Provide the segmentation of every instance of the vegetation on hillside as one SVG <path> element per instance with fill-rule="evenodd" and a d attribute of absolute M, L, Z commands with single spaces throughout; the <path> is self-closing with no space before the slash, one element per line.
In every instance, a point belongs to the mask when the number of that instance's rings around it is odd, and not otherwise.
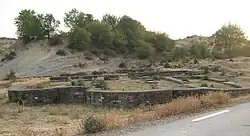
<path fill-rule="evenodd" d="M 221 58 L 226 58 L 229 56 L 236 56 L 231 54 L 238 54 L 233 51 L 236 47 L 240 47 L 241 43 L 245 43 L 246 39 L 244 33 L 239 26 L 230 23 L 222 26 L 214 35 L 215 39 L 214 43 L 215 47 L 211 51 L 205 43 L 193 43 L 192 47 L 188 50 L 182 47 L 175 47 L 175 41 L 169 37 L 166 33 L 147 31 L 140 21 L 138 21 L 126 15 L 119 17 L 109 14 L 105 14 L 101 20 L 95 19 L 93 15 L 85 13 L 76 9 L 73 9 L 64 14 L 64 24 L 70 29 L 68 33 L 62 32 L 60 33 L 69 38 L 68 48 L 78 51 L 88 51 L 99 50 L 113 52 L 115 52 L 110 54 L 121 54 L 133 56 L 135 55 L 141 59 L 149 59 L 159 55 L 163 59 L 172 60 L 181 59 L 189 57 L 202 59 L 210 57 Z M 17 27 L 17 33 L 20 40 L 26 44 L 33 40 L 49 39 L 53 45 L 61 43 L 58 30 L 60 22 L 54 18 L 53 14 L 41 14 L 37 13 L 33 10 L 28 10 L 26 9 L 21 11 L 14 21 Z"/>

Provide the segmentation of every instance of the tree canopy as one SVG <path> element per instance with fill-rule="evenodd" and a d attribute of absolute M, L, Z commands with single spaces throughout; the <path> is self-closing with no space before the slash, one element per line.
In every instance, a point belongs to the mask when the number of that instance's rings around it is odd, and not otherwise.
<path fill-rule="evenodd" d="M 219 49 L 223 49 L 226 54 L 230 55 L 230 53 L 235 46 L 240 46 L 240 44 L 246 41 L 246 38 L 244 33 L 240 27 L 238 25 L 229 23 L 224 25 L 219 29 L 219 30 L 215 32 L 215 44 Z"/>
<path fill-rule="evenodd" d="M 175 41 L 170 38 L 166 33 L 155 32 L 146 30 L 146 29 L 141 22 L 126 15 L 120 17 L 110 14 L 104 14 L 101 20 L 95 19 L 93 14 L 85 13 L 74 8 L 64 14 L 64 25 L 70 29 L 70 31 L 66 33 L 61 31 L 60 33 L 69 38 L 68 47 L 77 51 L 82 51 L 94 49 L 102 50 L 107 49 L 120 54 L 131 54 L 143 59 L 151 58 L 155 55 L 168 57 L 167 59 L 180 59 L 188 56 L 202 59 L 204 58 L 211 57 L 211 53 L 205 45 L 195 44 L 188 50 L 181 47 L 175 47 Z M 34 10 L 28 10 L 26 9 L 19 12 L 19 14 L 15 19 L 15 24 L 17 27 L 17 34 L 19 39 L 24 43 L 28 43 L 33 40 L 38 40 L 46 38 L 51 39 L 53 35 L 58 34 L 59 21 L 55 19 L 53 15 L 49 13 L 43 14 L 36 13 Z M 239 26 L 230 23 L 222 26 L 214 35 L 215 37 L 215 44 L 217 48 L 223 49 L 228 55 L 233 48 L 246 40 L 244 33 Z"/>
<path fill-rule="evenodd" d="M 37 40 L 45 38 L 47 35 L 47 38 L 50 38 L 50 35 L 54 33 L 57 29 L 59 26 L 60 22 L 57 20 L 55 20 L 54 16 L 51 14 L 42 15 L 44 14 L 38 14 L 33 10 L 25 10 L 27 9 L 20 11 L 18 17 L 15 18 L 15 24 L 17 27 L 17 33 L 18 37 L 23 43 L 27 43 L 35 39 Z"/>

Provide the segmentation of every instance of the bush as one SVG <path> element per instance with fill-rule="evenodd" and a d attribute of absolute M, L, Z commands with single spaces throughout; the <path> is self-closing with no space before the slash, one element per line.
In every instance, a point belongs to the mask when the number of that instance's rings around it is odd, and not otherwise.
<path fill-rule="evenodd" d="M 79 79 L 75 81 L 72 81 L 71 84 L 73 86 L 84 86 L 85 88 L 85 82 L 83 80 Z"/>
<path fill-rule="evenodd" d="M 199 64 L 198 60 L 196 59 L 194 59 L 194 64 Z"/>
<path fill-rule="evenodd" d="M 85 118 L 82 123 L 83 123 L 83 128 L 85 131 L 85 133 L 94 133 L 99 132 L 105 129 L 105 125 L 103 120 L 102 122 L 102 120 L 97 118 L 98 117 L 90 116 L 86 118 Z"/>
<path fill-rule="evenodd" d="M 115 57 L 116 55 L 115 51 L 114 51 L 110 49 L 106 48 L 103 50 L 103 54 L 107 56 Z"/>
<path fill-rule="evenodd" d="M 137 57 L 140 59 L 147 59 L 154 55 L 155 53 L 155 47 L 154 49 L 151 45 L 147 44 L 144 44 L 146 45 L 142 45 L 137 48 L 136 49 Z"/>
<path fill-rule="evenodd" d="M 13 51 L 8 52 L 10 53 L 5 54 L 3 60 L 2 58 L 1 62 L 5 61 L 9 61 L 14 59 L 16 57 L 16 53 Z"/>
<path fill-rule="evenodd" d="M 212 51 L 212 56 L 216 59 L 227 59 L 228 57 L 226 54 L 220 51 L 214 51 L 213 53 Z"/>
<path fill-rule="evenodd" d="M 160 80 L 162 78 L 158 75 L 154 75 L 153 78 L 153 80 Z"/>
<path fill-rule="evenodd" d="M 188 82 L 190 82 L 188 78 L 186 77 L 185 76 L 182 80 L 182 81 L 190 83 Z"/>
<path fill-rule="evenodd" d="M 94 59 L 92 54 L 89 52 L 85 52 L 84 54 L 84 58 L 88 60 L 93 60 Z"/>
<path fill-rule="evenodd" d="M 127 66 L 128 65 L 124 62 L 122 62 L 119 64 L 119 68 L 126 68 Z"/>
<path fill-rule="evenodd" d="M 99 59 L 103 61 L 108 61 L 109 60 L 108 56 L 100 56 Z"/>
<path fill-rule="evenodd" d="M 48 82 L 44 82 L 36 84 L 36 88 L 48 88 L 51 84 L 51 82 L 47 81 Z"/>
<path fill-rule="evenodd" d="M 213 107 L 217 107 L 222 104 L 226 104 L 229 103 L 230 97 L 228 94 L 221 92 L 214 92 L 212 93 L 211 93 L 207 95 L 201 96 L 200 98 L 202 105 L 206 108 Z"/>
<path fill-rule="evenodd" d="M 48 44 L 52 46 L 56 45 L 63 44 L 63 42 L 60 37 L 61 36 L 56 35 L 54 36 L 48 40 Z"/>
<path fill-rule="evenodd" d="M 208 84 L 205 82 L 201 84 L 201 87 L 208 87 Z"/>
<path fill-rule="evenodd" d="M 59 49 L 56 53 L 56 55 L 62 56 L 66 56 L 67 54 L 65 50 L 61 49 Z"/>
<path fill-rule="evenodd" d="M 15 72 L 11 69 L 9 73 L 9 74 L 6 75 L 5 79 L 8 80 L 15 80 L 16 78 Z"/>
<path fill-rule="evenodd" d="M 167 62 L 164 64 L 164 68 L 171 68 L 170 64 Z"/>
<path fill-rule="evenodd" d="M 103 81 L 105 80 L 99 80 L 101 81 L 97 81 L 96 86 L 97 88 L 101 88 L 101 89 L 105 90 L 109 89 L 108 86 L 107 82 Z"/>
<path fill-rule="evenodd" d="M 225 71 L 222 71 L 220 74 L 220 76 L 225 76 Z"/>
<path fill-rule="evenodd" d="M 100 71 L 94 71 L 93 70 L 92 75 L 99 75 L 103 73 Z"/>
<path fill-rule="evenodd" d="M 208 74 L 209 72 L 209 68 L 208 67 L 204 67 L 203 71 L 204 69 L 204 74 Z"/>
<path fill-rule="evenodd" d="M 90 52 L 96 56 L 100 57 L 102 53 L 100 53 L 102 52 L 98 50 L 94 50 Z"/>
<path fill-rule="evenodd" d="M 209 78 L 206 74 L 203 78 L 203 80 L 208 80 Z"/>

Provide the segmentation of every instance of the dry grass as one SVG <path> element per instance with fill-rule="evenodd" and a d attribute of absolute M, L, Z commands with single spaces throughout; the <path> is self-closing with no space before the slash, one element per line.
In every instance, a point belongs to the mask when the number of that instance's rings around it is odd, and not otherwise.
<path fill-rule="evenodd" d="M 0 135 L 27 136 L 25 135 L 36 136 L 36 135 L 43 136 L 66 136 L 85 132 L 82 128 L 82 120 L 86 117 L 92 115 L 98 116 L 100 118 L 104 121 L 106 129 L 129 126 L 134 124 L 141 123 L 148 121 L 156 120 L 182 114 L 188 114 L 201 111 L 203 109 L 220 107 L 220 106 L 228 104 L 236 99 L 231 99 L 229 95 L 224 93 L 217 92 L 213 93 L 199 97 L 193 97 L 181 98 L 173 101 L 169 103 L 157 105 L 150 107 L 140 108 L 132 110 L 123 110 L 119 109 L 115 110 L 110 110 L 98 108 L 89 107 L 85 105 L 65 105 L 61 104 L 57 105 L 33 106 L 34 107 L 22 106 L 18 105 L 14 103 L 6 103 L 7 96 L 3 96 L 0 100 Z M 245 96 L 242 98 L 250 100 L 250 95 L 249 96 Z M 236 100 L 239 101 L 239 98 Z"/>
<path fill-rule="evenodd" d="M 151 84 L 144 83 L 146 82 L 139 80 L 133 80 L 126 78 L 122 78 L 119 80 L 115 80 L 107 81 L 108 87 L 112 90 L 125 90 L 123 91 L 132 90 L 149 90 L 153 88 L 149 85 Z"/>
<path fill-rule="evenodd" d="M 161 119 L 164 118 L 176 115 L 184 114 L 188 114 L 198 112 L 204 109 L 211 108 L 215 108 L 225 104 L 228 104 L 230 101 L 230 97 L 228 94 L 217 92 L 199 97 L 192 97 L 182 98 L 178 99 L 166 104 L 155 105 L 155 106 L 149 108 L 139 109 L 127 112 L 123 111 L 114 111 L 103 115 L 103 119 L 104 119 L 108 128 L 111 127 L 121 127 L 143 122 Z"/>

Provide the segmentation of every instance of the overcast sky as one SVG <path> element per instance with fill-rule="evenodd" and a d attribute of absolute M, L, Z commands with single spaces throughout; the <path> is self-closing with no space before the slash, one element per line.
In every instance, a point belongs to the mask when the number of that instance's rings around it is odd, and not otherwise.
<path fill-rule="evenodd" d="M 101 18 L 103 14 L 110 13 L 117 16 L 128 15 L 135 19 L 139 20 L 148 30 L 159 31 L 168 33 L 173 38 L 183 38 L 187 36 L 196 34 L 199 35 L 209 36 L 222 26 L 224 24 L 230 21 L 239 25 L 246 32 L 247 36 L 250 36 L 250 1 L 246 0 L 1 0 L 0 17 L 0 37 L 16 37 L 15 32 L 16 28 L 13 23 L 15 18 L 20 10 L 25 9 L 33 9 L 37 12 L 42 13 L 52 13 L 55 17 L 61 21 L 63 21 L 64 13 L 74 8 L 76 8 L 84 12 L 93 14 L 95 18 Z M 60 29 L 64 30 L 64 25 L 62 22 Z"/>

